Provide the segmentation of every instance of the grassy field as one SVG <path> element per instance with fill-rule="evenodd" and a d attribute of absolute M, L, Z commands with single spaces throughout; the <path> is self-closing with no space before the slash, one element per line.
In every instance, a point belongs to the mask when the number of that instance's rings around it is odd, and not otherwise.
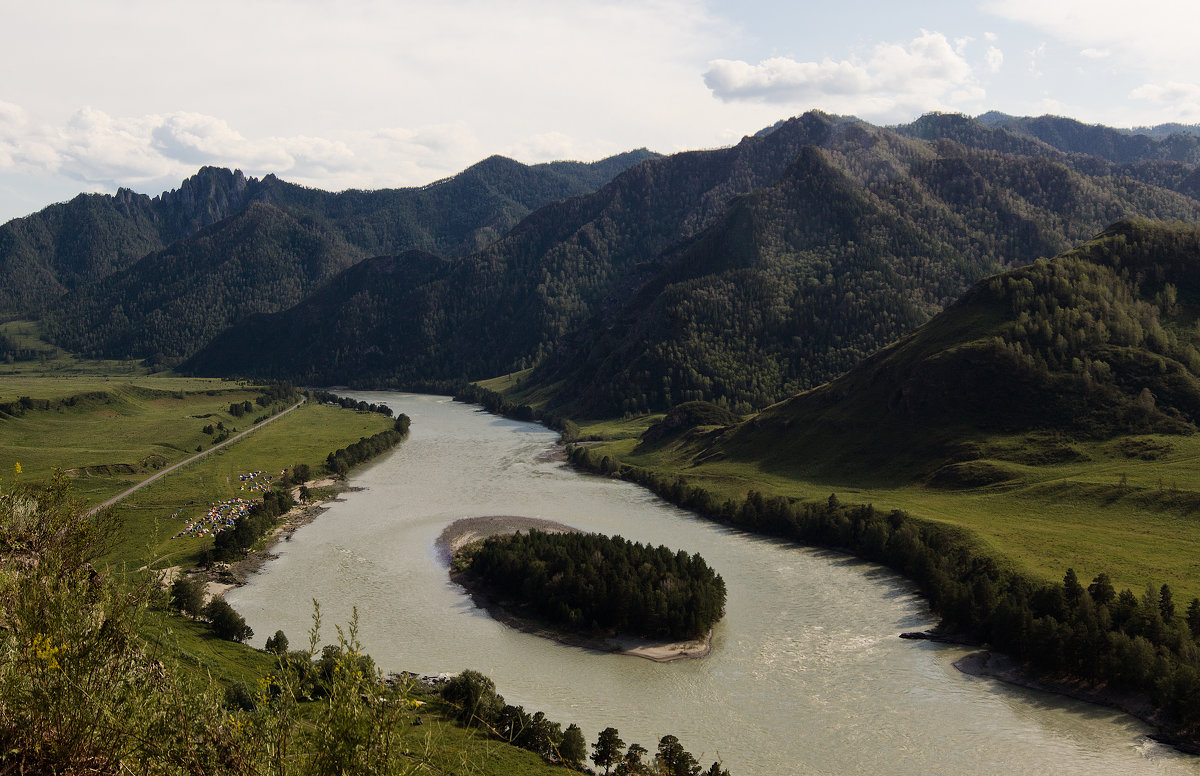
<path fill-rule="evenodd" d="M 238 475 L 259 471 L 274 476 L 297 463 L 307 463 L 315 473 L 321 471 L 326 455 L 361 438 L 391 427 L 392 419 L 377 413 L 358 412 L 308 403 L 241 440 L 183 468 L 137 491 L 119 505 L 125 519 L 124 540 L 112 557 L 118 561 L 143 564 L 151 560 L 156 567 L 194 563 L 197 554 L 211 545 L 211 539 L 172 538 L 185 523 L 201 516 L 212 502 L 220 502 L 234 497 L 255 498 L 260 495 L 244 489 Z"/>
<path fill-rule="evenodd" d="M 83 381 L 89 388 L 64 395 L 80 398 L 71 405 L 57 404 L 48 409 L 31 409 L 14 417 L 0 417 L 0 462 L 9 472 L 19 462 L 27 477 L 42 478 L 58 467 L 77 477 L 76 493 L 93 503 L 99 503 L 167 465 L 180 461 L 213 444 L 218 431 L 206 435 L 202 428 L 220 423 L 228 429 L 249 427 L 254 416 L 233 417 L 228 411 L 231 403 L 255 399 L 257 392 L 248 388 L 230 387 L 214 380 L 195 393 L 170 388 L 170 380 L 148 388 L 125 382 L 111 382 L 94 391 L 91 379 Z M 22 377 L 22 385 L 33 390 L 21 394 L 39 399 L 51 398 L 60 381 L 55 378 Z M 0 390 L 6 391 L 8 378 L 0 377 Z"/>
<path fill-rule="evenodd" d="M 881 509 L 902 509 L 916 517 L 966 528 L 1000 559 L 1046 580 L 1061 580 L 1066 568 L 1073 567 L 1085 584 L 1101 571 L 1109 573 L 1118 589 L 1128 587 L 1140 594 L 1147 584 L 1169 583 L 1181 601 L 1200 594 L 1200 436 L 1142 436 L 1106 441 L 1075 441 L 1070 445 L 1081 459 L 1066 462 L 1033 464 L 1018 462 L 1036 457 L 1044 441 L 1023 436 L 985 439 L 983 464 L 1012 478 L 991 485 L 948 489 L 917 482 L 891 487 L 864 485 L 861 479 L 807 478 L 761 465 L 725 460 L 694 464 L 687 449 L 675 445 L 651 452 L 635 452 L 638 440 L 615 435 L 613 423 L 581 424 L 582 435 L 615 439 L 597 447 L 597 452 L 616 455 L 621 461 L 664 473 L 681 475 L 722 497 L 740 500 L 749 490 L 819 501 L 835 492 L 843 502 L 870 503 Z"/>

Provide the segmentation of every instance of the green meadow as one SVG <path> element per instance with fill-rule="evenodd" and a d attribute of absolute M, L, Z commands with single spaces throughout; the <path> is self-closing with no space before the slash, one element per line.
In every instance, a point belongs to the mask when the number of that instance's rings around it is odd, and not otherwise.
<path fill-rule="evenodd" d="M 902 485 L 886 484 L 890 477 L 817 477 L 772 468 L 769 462 L 744 463 L 728 459 L 696 463 L 686 442 L 650 450 L 639 449 L 635 436 L 639 421 L 581 423 L 583 437 L 613 440 L 598 444 L 597 451 L 665 475 L 681 476 L 723 498 L 741 500 L 749 490 L 807 500 L 824 500 L 833 492 L 846 503 L 869 503 L 880 509 L 902 509 L 917 518 L 963 527 L 996 558 L 1043 579 L 1059 581 L 1070 566 L 1085 583 L 1101 572 L 1108 572 L 1118 589 L 1128 587 L 1139 594 L 1149 584 L 1168 583 L 1182 601 L 1200 594 L 1200 436 L 1146 435 L 1103 441 L 1071 441 L 1072 460 L 1058 463 L 1032 463 L 1046 447 L 1044 439 L 1022 435 L 981 439 L 985 457 L 971 463 L 1005 479 L 987 485 L 939 487 L 915 480 Z"/>

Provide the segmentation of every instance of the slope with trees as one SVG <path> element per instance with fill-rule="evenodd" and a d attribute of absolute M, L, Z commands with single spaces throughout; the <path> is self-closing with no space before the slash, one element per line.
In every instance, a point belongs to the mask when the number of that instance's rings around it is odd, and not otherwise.
<path fill-rule="evenodd" d="M 456 257 L 479 249 L 498 238 L 531 211 L 550 202 L 593 191 L 627 167 L 655 155 L 643 148 L 593 163 L 561 162 L 528 166 L 500 156 L 491 157 L 452 177 L 421 187 L 332 193 L 290 184 L 271 174 L 261 179 L 246 177 L 240 172 L 206 166 L 174 190 L 152 198 L 123 189 L 115 195 L 86 194 L 0 226 L 0 269 L 8 281 L 0 291 L 0 313 L 34 315 L 67 291 L 84 288 L 130 267 L 139 260 L 243 211 L 252 203 L 268 204 L 317 229 L 337 236 L 360 258 L 418 248 Z"/>
<path fill-rule="evenodd" d="M 540 367 L 526 383 L 557 391 L 559 412 L 585 406 L 599 414 L 664 409 L 685 399 L 719 401 L 742 410 L 760 407 L 835 376 L 872 351 L 909 332 L 986 274 L 1064 250 L 1127 214 L 1170 219 L 1200 218 L 1200 203 L 1174 192 L 1126 178 L 1080 173 L 1049 145 L 1008 133 L 1010 151 L 980 150 L 942 138 L 920 140 L 853 120 L 809 113 L 728 149 L 675 155 L 633 167 L 595 194 L 545 207 L 485 251 L 453 261 L 415 283 L 372 286 L 370 276 L 354 273 L 288 312 L 248 321 L 237 332 L 251 339 L 281 342 L 260 358 L 239 353 L 224 342 L 201 352 L 188 368 L 202 373 L 275 374 L 368 386 L 438 384 Z M 349 322 L 335 331 L 312 323 L 318 319 Z M 977 124 L 976 131 L 988 137 L 997 132 Z M 303 334 L 283 342 L 280 331 Z"/>

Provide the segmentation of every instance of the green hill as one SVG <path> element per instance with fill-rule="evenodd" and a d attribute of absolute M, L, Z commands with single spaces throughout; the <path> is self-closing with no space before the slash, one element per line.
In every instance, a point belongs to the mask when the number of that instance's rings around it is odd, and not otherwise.
<path fill-rule="evenodd" d="M 963 485 L 982 484 L 1004 473 L 968 463 L 981 455 L 975 441 L 992 433 L 1055 432 L 1071 437 L 1106 438 L 1124 433 L 1193 433 L 1200 418 L 1200 336 L 1196 324 L 1200 298 L 1200 231 L 1195 227 L 1124 220 L 1075 250 L 987 279 L 912 335 L 883 350 L 834 381 L 774 406 L 730 433 L 705 454 L 760 461 L 774 471 L 821 477 L 840 472 L 871 471 L 900 479 L 931 475 L 948 464 L 959 468 L 942 472 L 942 478 L 961 476 Z M 1070 456 L 1071 450 L 1050 433 L 1028 456 Z"/>

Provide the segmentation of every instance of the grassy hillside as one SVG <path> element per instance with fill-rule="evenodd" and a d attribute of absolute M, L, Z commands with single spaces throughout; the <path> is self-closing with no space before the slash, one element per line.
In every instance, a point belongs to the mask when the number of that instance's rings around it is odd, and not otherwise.
<path fill-rule="evenodd" d="M 599 450 L 625 462 L 687 477 L 723 498 L 742 499 L 749 490 L 805 499 L 823 499 L 834 491 L 845 501 L 906 510 L 918 518 L 963 527 L 998 556 L 1041 579 L 1053 580 L 1072 565 L 1082 578 L 1104 571 L 1135 591 L 1156 580 L 1200 596 L 1200 534 L 1194 521 L 1200 512 L 1200 438 L 1193 433 L 1200 416 L 1196 353 L 1200 240 L 1197 228 L 1123 221 L 1077 250 L 986 280 L 915 333 L 875 355 L 839 379 L 774 406 L 746 422 L 727 429 L 704 425 L 661 445 L 623 439 Z"/>

